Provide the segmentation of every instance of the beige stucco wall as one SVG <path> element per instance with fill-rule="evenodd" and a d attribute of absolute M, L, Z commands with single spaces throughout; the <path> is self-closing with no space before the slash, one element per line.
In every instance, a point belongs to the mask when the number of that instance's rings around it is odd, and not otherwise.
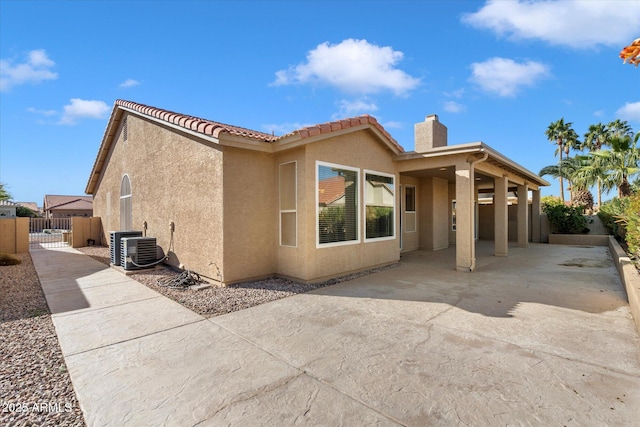
<path fill-rule="evenodd" d="M 310 240 L 315 240 L 315 234 L 308 234 L 308 222 L 315 223 L 315 218 L 307 218 L 303 215 L 305 206 L 309 203 L 315 203 L 315 193 L 306 194 L 307 187 L 303 184 L 307 173 L 307 163 L 305 159 L 306 145 L 298 148 L 279 153 L 276 158 L 274 172 L 274 179 L 279 182 L 279 165 L 295 161 L 296 171 L 296 246 L 290 246 L 280 245 L 280 234 L 279 217 L 280 213 L 279 200 L 276 200 L 275 214 L 276 228 L 275 236 L 276 254 L 276 270 L 281 276 L 296 278 L 308 277 L 308 264 L 306 248 L 303 242 Z"/>
<path fill-rule="evenodd" d="M 86 246 L 88 242 L 86 241 L 89 239 L 93 240 L 95 245 L 109 244 L 106 241 L 102 242 L 102 232 L 101 219 L 98 217 L 71 217 L 72 239 L 72 247 L 76 248 Z"/>
<path fill-rule="evenodd" d="M 171 237 L 170 222 L 175 224 L 169 263 L 176 266 L 181 265 L 208 277 L 217 278 L 217 265 L 223 270 L 222 171 L 222 153 L 219 146 L 201 140 L 138 116 L 128 115 L 128 141 L 124 142 L 120 131 L 109 156 L 108 165 L 97 185 L 94 197 L 94 215 L 102 218 L 102 228 L 107 241 L 111 230 L 120 230 L 120 213 L 119 202 L 121 181 L 124 174 L 129 174 L 132 190 L 132 222 L 134 230 L 142 230 L 144 220 L 148 225 L 147 236 L 156 237 L 158 245 L 167 253 L 170 249 Z M 107 198 L 110 198 L 110 213 L 107 209 Z"/>
<path fill-rule="evenodd" d="M 0 218 L 0 253 L 9 253 L 7 254 L 24 253 L 29 252 L 29 218 L 23 217 L 16 217 L 14 218 Z"/>
<path fill-rule="evenodd" d="M 448 181 L 443 179 L 432 177 L 428 177 L 420 179 L 419 205 L 419 211 L 420 225 L 419 230 L 420 244 L 420 248 L 424 250 L 437 250 L 447 248 L 449 244 L 448 232 L 449 222 L 448 214 L 449 210 L 448 206 L 450 203 L 448 196 Z"/>
<path fill-rule="evenodd" d="M 90 217 L 94 214 L 92 210 L 78 209 L 80 210 L 60 209 L 56 209 L 50 212 L 49 218 L 57 218 L 80 217 Z"/>
<path fill-rule="evenodd" d="M 278 224 L 276 215 L 278 195 L 278 186 L 273 171 L 278 169 L 273 155 L 259 152 L 228 147 L 223 148 L 224 215 L 223 223 L 224 239 L 224 282 L 230 282 L 271 275 L 276 272 L 276 252 Z"/>
<path fill-rule="evenodd" d="M 398 225 L 399 208 L 396 202 L 395 238 L 390 240 L 364 241 L 365 233 L 363 215 L 363 193 L 364 169 L 395 175 L 396 201 L 399 178 L 389 152 L 368 130 L 338 136 L 314 143 L 306 146 L 303 172 L 305 179 L 297 184 L 303 185 L 306 198 L 299 204 L 300 218 L 306 219 L 298 225 L 307 238 L 299 241 L 298 250 L 303 252 L 306 261 L 296 273 L 295 277 L 308 281 L 314 281 L 349 272 L 398 261 L 400 252 L 399 244 Z M 358 208 L 360 213 L 359 230 L 360 242 L 341 246 L 332 246 L 316 247 L 317 234 L 316 217 L 316 160 L 360 169 L 359 196 Z"/>

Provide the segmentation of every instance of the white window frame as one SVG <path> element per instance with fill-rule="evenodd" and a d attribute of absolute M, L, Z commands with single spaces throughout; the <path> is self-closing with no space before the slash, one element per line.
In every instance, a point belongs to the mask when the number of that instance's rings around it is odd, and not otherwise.
<path fill-rule="evenodd" d="M 132 193 L 132 189 L 131 180 L 128 174 L 124 174 L 121 180 L 120 185 L 120 227 L 120 231 L 127 231 L 133 229 L 133 218 Z M 125 195 L 122 194 L 122 185 L 126 177 L 129 185 L 129 194 Z M 126 215 L 126 219 L 122 218 Z M 128 205 L 126 200 L 126 199 L 128 199 Z M 129 226 L 127 229 L 127 224 Z"/>
<path fill-rule="evenodd" d="M 418 199 L 417 194 L 417 187 L 414 185 L 405 184 L 404 188 L 405 194 L 404 193 L 405 209 L 405 215 L 409 215 L 409 214 L 413 215 L 413 219 L 414 229 L 409 231 L 407 228 L 408 222 L 405 217 L 404 223 L 405 227 L 405 233 L 417 233 L 417 217 L 416 215 Z M 410 210 L 406 209 L 406 191 L 409 187 L 413 189 L 414 203 L 414 209 L 410 211 Z"/>
<path fill-rule="evenodd" d="M 384 173 L 372 170 L 364 169 L 363 172 L 364 179 L 362 179 L 362 190 L 363 194 L 362 201 L 363 201 L 362 206 L 363 217 L 362 222 L 362 230 L 365 243 L 396 239 L 397 231 L 397 204 L 396 200 L 397 196 L 397 178 L 395 174 Z M 366 180 L 367 174 L 377 175 L 394 179 L 393 180 L 393 234 L 390 236 L 371 238 L 366 238 L 366 210 L 367 206 L 366 199 Z"/>
<path fill-rule="evenodd" d="M 298 172 L 297 167 L 297 161 L 292 161 L 279 164 L 278 173 L 279 171 L 279 183 L 280 185 L 281 174 L 280 176 L 281 167 L 285 165 L 293 163 L 294 165 L 294 199 L 295 209 L 291 210 L 285 210 L 281 209 L 281 195 L 279 190 L 279 202 L 278 200 L 279 208 L 279 240 L 280 246 L 289 247 L 297 247 L 298 235 L 298 221 L 297 208 L 298 204 L 297 195 L 297 186 L 298 182 L 297 175 Z M 295 228 L 295 245 L 287 245 L 282 243 L 282 213 L 296 213 Z"/>
<path fill-rule="evenodd" d="M 316 211 L 315 222 L 316 248 L 324 248 L 360 244 L 362 239 L 361 237 L 360 208 L 360 194 L 362 190 L 361 176 L 360 169 L 358 168 L 332 163 L 317 160 L 315 166 L 315 201 Z M 320 207 L 319 206 L 319 167 L 322 166 L 336 168 L 356 172 L 358 184 L 356 188 L 355 215 L 356 213 L 356 227 L 359 227 L 356 231 L 357 239 L 341 242 L 320 243 L 319 226 Z"/>
<path fill-rule="evenodd" d="M 456 207 L 456 201 L 454 198 L 451 202 L 452 211 L 451 212 L 451 231 L 455 231 L 457 230 L 457 226 Z"/>

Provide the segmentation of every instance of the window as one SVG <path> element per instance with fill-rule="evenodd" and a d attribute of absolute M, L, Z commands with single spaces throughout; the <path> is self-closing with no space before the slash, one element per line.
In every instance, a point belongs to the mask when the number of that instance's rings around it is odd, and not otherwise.
<path fill-rule="evenodd" d="M 359 241 L 358 226 L 358 198 L 359 170 L 354 168 L 320 162 L 316 162 L 316 188 L 317 210 L 317 245 L 324 245 L 353 243 Z"/>
<path fill-rule="evenodd" d="M 405 186 L 405 232 L 416 232 L 416 186 Z"/>
<path fill-rule="evenodd" d="M 394 210 L 395 204 L 395 177 L 391 175 L 374 172 L 365 172 L 365 209 L 366 239 L 391 238 L 395 236 L 394 228 L 395 220 Z"/>
<path fill-rule="evenodd" d="M 128 230 L 132 230 L 132 194 L 130 182 L 128 175 L 125 174 L 122 179 L 120 193 L 120 230 L 124 231 Z"/>
<path fill-rule="evenodd" d="M 279 165 L 279 176 L 280 232 L 280 245 L 285 246 L 297 246 L 297 207 L 296 190 L 297 186 L 296 179 L 296 162 L 290 162 Z"/>
<path fill-rule="evenodd" d="M 456 231 L 456 200 L 453 200 L 452 203 L 452 231 Z"/>

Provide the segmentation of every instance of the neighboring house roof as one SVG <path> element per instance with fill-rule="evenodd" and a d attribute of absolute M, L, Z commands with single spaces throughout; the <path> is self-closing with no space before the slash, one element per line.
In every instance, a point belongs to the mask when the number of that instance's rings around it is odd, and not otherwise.
<path fill-rule="evenodd" d="M 96 185 L 116 136 L 124 112 L 136 114 L 212 141 L 219 144 L 221 139 L 225 139 L 225 144 L 264 151 L 271 152 L 292 148 L 298 145 L 313 142 L 337 133 L 369 129 L 397 155 L 405 151 L 378 122 L 374 117 L 367 115 L 305 127 L 282 136 L 278 136 L 183 114 L 145 105 L 123 100 L 116 100 L 85 190 L 88 194 L 92 194 Z"/>
<path fill-rule="evenodd" d="M 18 205 L 17 203 L 7 200 L 0 200 L 0 206 L 7 207 L 17 207 Z"/>
<path fill-rule="evenodd" d="M 318 182 L 318 203 L 323 206 L 329 205 L 344 196 L 345 190 L 345 178 L 342 176 L 336 176 L 324 179 L 323 179 Z"/>
<path fill-rule="evenodd" d="M 37 212 L 40 210 L 39 209 L 36 202 L 16 202 L 17 205 L 27 208 L 35 212 Z"/>
<path fill-rule="evenodd" d="M 67 210 L 93 210 L 93 196 L 77 196 L 55 195 L 44 195 L 44 210 L 47 211 L 62 209 Z"/>

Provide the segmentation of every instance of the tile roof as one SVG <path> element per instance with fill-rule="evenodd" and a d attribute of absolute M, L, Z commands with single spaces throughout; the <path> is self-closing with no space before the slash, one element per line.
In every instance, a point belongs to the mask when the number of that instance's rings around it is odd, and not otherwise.
<path fill-rule="evenodd" d="M 17 202 L 16 201 L 17 205 L 30 209 L 35 212 L 38 212 L 39 209 L 36 202 Z"/>
<path fill-rule="evenodd" d="M 336 176 L 323 179 L 318 182 L 318 200 L 320 205 L 327 206 L 341 198 L 345 193 L 345 178 L 342 176 Z"/>
<path fill-rule="evenodd" d="M 44 195 L 44 210 L 59 209 L 93 209 L 93 196 L 79 196 L 57 195 Z"/>
<path fill-rule="evenodd" d="M 217 138 L 223 133 L 244 138 L 250 142 L 259 144 L 266 143 L 266 147 L 276 150 L 280 148 L 276 143 L 282 142 L 282 147 L 286 147 L 288 143 L 299 141 L 329 133 L 352 128 L 371 129 L 390 149 L 398 154 L 405 151 L 378 122 L 374 117 L 367 115 L 310 126 L 299 129 L 282 136 L 261 132 L 178 113 L 125 100 L 120 99 L 115 102 L 96 158 L 85 191 L 90 195 L 93 191 L 107 159 L 107 154 L 111 148 L 123 112 L 127 111 L 146 116 L 178 126 L 193 132 Z"/>
<path fill-rule="evenodd" d="M 222 132 L 265 142 L 273 142 L 279 138 L 271 134 L 255 131 L 240 127 L 225 124 L 174 112 L 128 101 L 122 100 L 117 100 L 114 104 L 165 121 L 196 132 L 216 137 Z"/>
<path fill-rule="evenodd" d="M 378 122 L 375 118 L 369 115 L 364 115 L 301 128 L 282 136 L 277 136 L 236 126 L 229 125 L 158 108 L 123 100 L 116 100 L 115 105 L 171 123 L 190 130 L 217 138 L 221 132 L 225 132 L 234 135 L 269 143 L 276 142 L 294 135 L 302 139 L 341 130 L 368 124 L 377 129 L 400 153 L 405 151 L 398 143 Z"/>
<path fill-rule="evenodd" d="M 349 118 L 306 127 L 294 131 L 279 138 L 280 139 L 284 139 L 292 135 L 296 135 L 303 139 L 340 130 L 341 130 L 368 124 L 378 130 L 400 152 L 404 152 L 403 148 L 379 123 L 375 118 L 369 115 L 363 115 L 352 118 Z"/>

